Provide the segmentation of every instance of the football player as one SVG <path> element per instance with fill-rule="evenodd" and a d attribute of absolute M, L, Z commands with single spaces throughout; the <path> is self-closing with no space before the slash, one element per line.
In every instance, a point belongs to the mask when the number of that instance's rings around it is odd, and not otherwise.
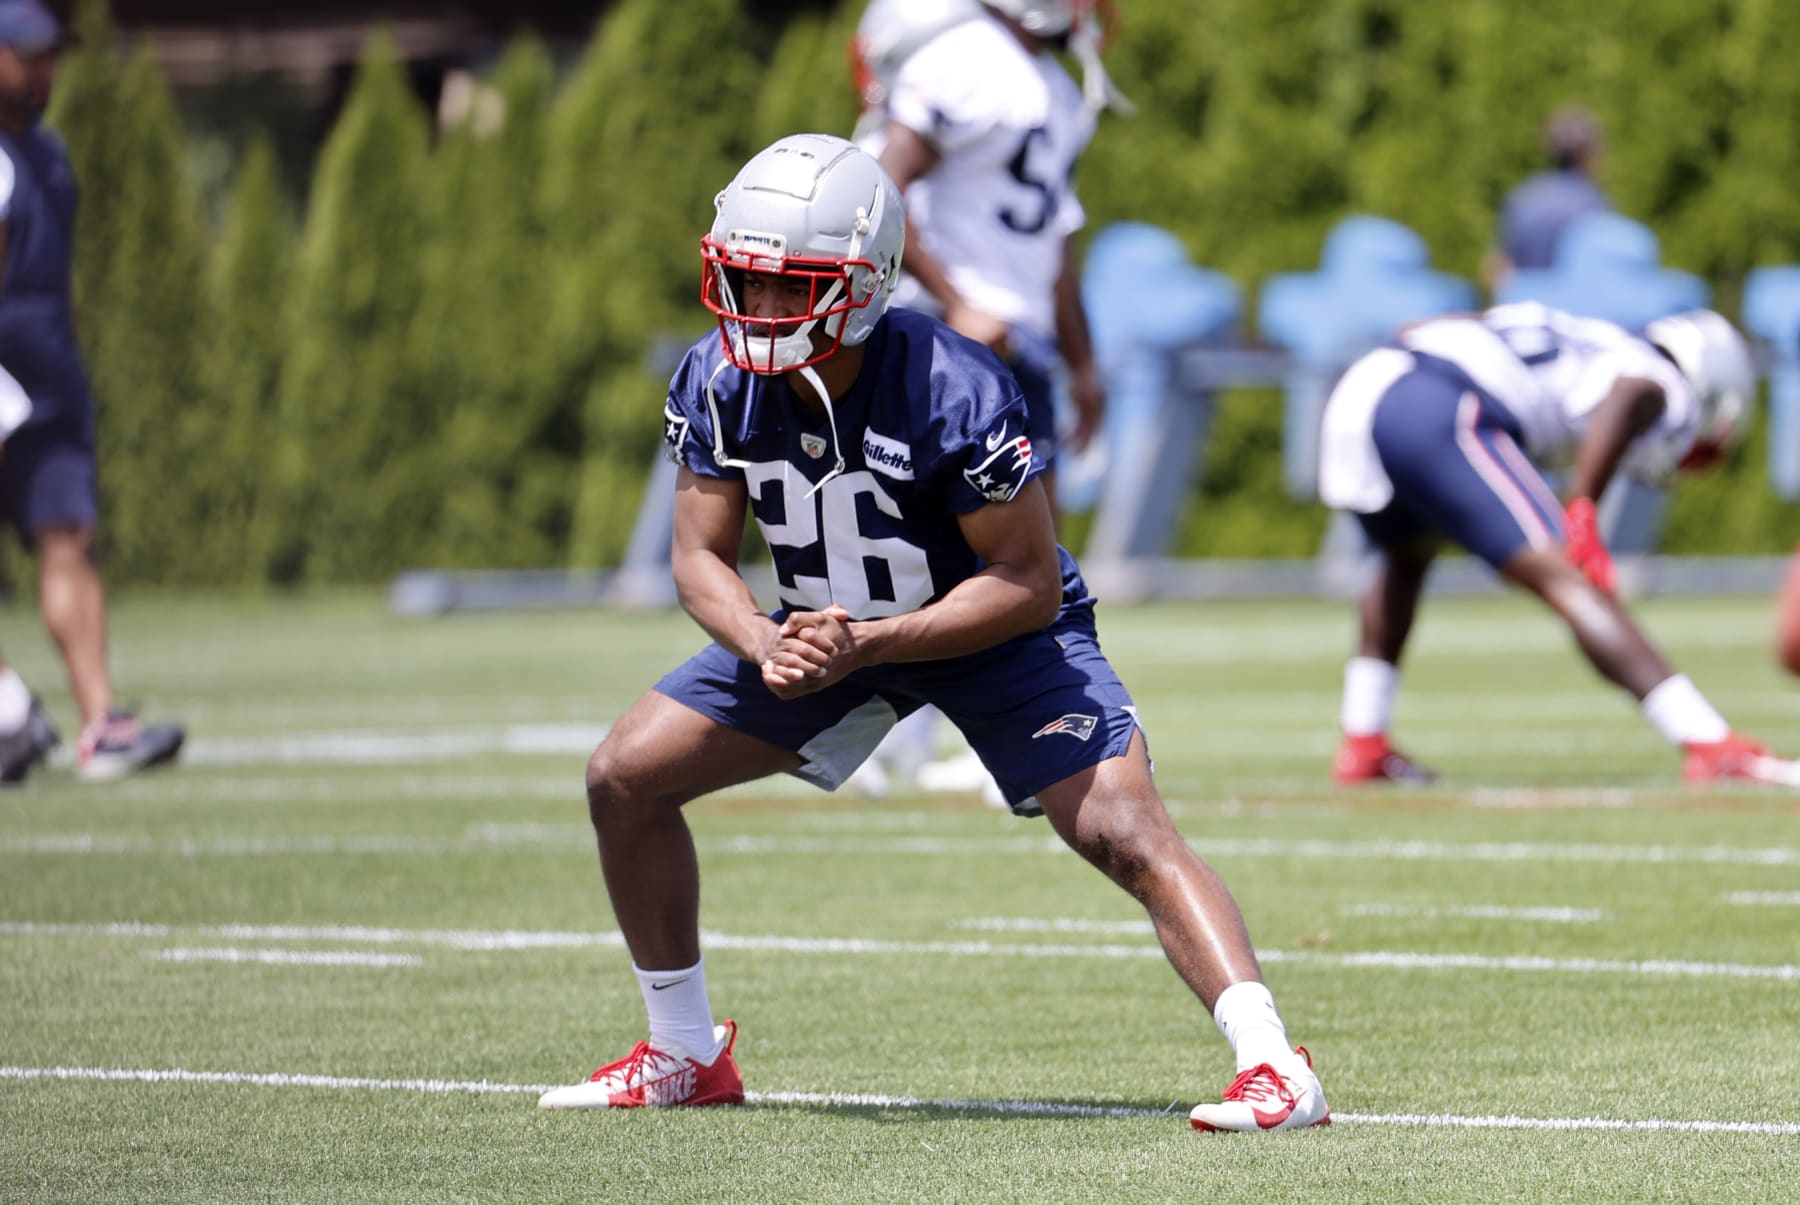
<path fill-rule="evenodd" d="M 962 729 L 1020 816 L 1043 815 L 1068 844 L 1148 908 L 1169 959 L 1233 1044 L 1240 1071 L 1222 1101 L 1195 1107 L 1196 1129 L 1286 1129 L 1326 1123 L 1329 1110 L 1304 1052 L 1289 1046 L 1232 896 L 1176 830 L 1156 790 L 1134 706 L 1096 642 L 1093 604 L 1074 561 L 1057 543 L 1019 386 L 989 349 L 919 312 L 889 308 L 906 235 L 900 191 L 873 158 L 844 139 L 813 134 L 785 137 L 751 159 L 718 197 L 716 219 L 702 242 L 704 299 L 720 328 L 690 349 L 673 379 L 663 417 L 665 443 L 679 467 L 672 563 L 681 604 L 715 642 L 661 680 L 614 725 L 587 765 L 588 798 L 604 879 L 649 1012 L 649 1039 L 581 1084 L 546 1092 L 539 1105 L 552 1109 L 725 1104 L 743 1100 L 732 1021 L 715 1026 L 699 942 L 699 863 L 681 805 L 701 795 L 784 771 L 829 790 L 842 783 L 899 716 L 932 702 Z M 745 515 L 754 518 L 772 554 L 781 607 L 765 615 L 737 570 Z"/>
<path fill-rule="evenodd" d="M 1535 594 L 1567 623 L 1580 649 L 1600 674 L 1638 699 L 1647 720 L 1685 755 L 1684 778 L 1698 782 L 1736 779 L 1799 784 L 1800 768 L 1732 730 L 1687 676 L 1675 673 L 1616 599 L 1614 566 L 1598 531 L 1595 504 L 1619 469 L 1650 484 L 1718 462 L 1736 433 L 1755 386 L 1754 370 L 1742 336 L 1725 318 L 1705 309 L 1658 319 L 1639 337 L 1609 323 L 1575 317 L 1532 303 L 1424 321 L 1355 363 L 1340 380 L 1324 409 L 1319 496 L 1330 505 L 1354 513 L 1380 553 L 1380 566 L 1360 605 L 1360 648 L 1346 668 L 1341 717 L 1344 738 L 1333 770 L 1338 782 L 1429 781 L 1433 775 L 1391 747 L 1388 735 L 1401 658 L 1429 568 L 1442 539 L 1453 540 L 1482 559 L 1505 580 Z M 1553 492 L 1538 467 L 1567 467 L 1566 503 Z"/>

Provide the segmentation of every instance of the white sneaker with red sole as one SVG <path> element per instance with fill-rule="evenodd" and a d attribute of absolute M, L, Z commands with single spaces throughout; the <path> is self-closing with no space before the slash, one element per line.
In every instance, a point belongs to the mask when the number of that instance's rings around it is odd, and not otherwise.
<path fill-rule="evenodd" d="M 1737 781 L 1758 782 L 1777 786 L 1800 787 L 1800 762 L 1774 756 L 1762 744 L 1732 732 L 1722 741 L 1687 744 L 1683 778 L 1690 783 Z"/>
<path fill-rule="evenodd" d="M 1331 1120 L 1320 1082 L 1312 1070 L 1310 1055 L 1303 1046 L 1295 1049 L 1305 1065 L 1290 1067 L 1285 1075 L 1267 1062 L 1241 1072 L 1224 1092 L 1220 1103 L 1202 1103 L 1189 1113 L 1193 1129 L 1204 1132 L 1251 1132 L 1295 1129 L 1329 1125 Z"/>
<path fill-rule="evenodd" d="M 745 1099 L 742 1078 L 733 1054 L 737 1033 L 736 1022 L 729 1020 L 714 1029 L 717 1054 L 709 1065 L 683 1051 L 658 1049 L 647 1041 L 639 1042 L 626 1057 L 598 1069 L 584 1083 L 549 1090 L 537 1102 L 541 1109 L 595 1109 L 649 1107 L 691 1107 L 740 1104 Z"/>

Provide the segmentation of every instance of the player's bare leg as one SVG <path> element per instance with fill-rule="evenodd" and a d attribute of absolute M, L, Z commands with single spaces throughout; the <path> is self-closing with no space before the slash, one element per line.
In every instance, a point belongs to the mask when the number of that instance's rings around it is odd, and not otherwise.
<path fill-rule="evenodd" d="M 1383 549 L 1379 566 L 1359 605 L 1360 635 L 1357 657 L 1347 666 L 1342 723 L 1344 738 L 1334 763 L 1333 776 L 1340 783 L 1390 782 L 1424 784 L 1435 780 L 1436 775 L 1393 748 L 1388 739 L 1388 726 L 1399 677 L 1398 667 L 1416 617 L 1418 603 L 1439 545 L 1433 539 Z"/>
<path fill-rule="evenodd" d="M 1686 752 L 1683 774 L 1688 781 L 1745 780 L 1800 787 L 1800 764 L 1773 756 L 1759 743 L 1734 732 L 1688 678 L 1675 672 L 1617 600 L 1598 588 L 1556 548 L 1526 549 L 1513 557 L 1502 570 L 1505 578 L 1534 592 L 1566 621 L 1585 656 L 1604 677 L 1628 691 L 1641 705 L 1645 716 L 1666 740 Z"/>
<path fill-rule="evenodd" d="M 1329 1111 L 1307 1055 L 1288 1046 L 1284 1027 L 1267 992 L 1240 910 L 1222 880 L 1191 848 L 1176 829 L 1154 785 L 1142 734 L 1135 734 L 1125 756 L 1112 758 L 1036 793 L 1053 828 L 1066 843 L 1146 908 L 1170 964 L 1218 1022 L 1237 1055 L 1239 1073 L 1218 1104 L 1197 1105 L 1190 1120 L 1200 1130 L 1257 1130 L 1297 1128 L 1329 1123 Z"/>
<path fill-rule="evenodd" d="M 91 724 L 104 717 L 114 702 L 107 665 L 106 607 L 100 575 L 93 558 L 94 533 L 91 528 L 58 527 L 40 530 L 33 535 L 40 555 L 40 607 L 44 623 L 61 651 L 83 725 Z"/>
<path fill-rule="evenodd" d="M 732 730 L 653 691 L 640 698 L 614 726 L 589 760 L 586 779 L 589 814 L 597 836 L 601 866 L 614 913 L 634 962 L 641 968 L 683 968 L 698 961 L 699 870 L 692 835 L 680 808 L 690 800 L 724 788 L 799 767 L 798 755 Z"/>
<path fill-rule="evenodd" d="M 539 1107 L 557 1110 L 736 1104 L 744 1099 L 743 1081 L 733 1054 L 738 1029 L 731 1020 L 715 1027 L 698 943 L 699 870 L 691 833 L 681 812 L 682 805 L 700 795 L 799 766 L 798 756 L 732 730 L 654 691 L 642 697 L 613 728 L 590 759 L 587 772 L 588 803 L 608 892 L 646 1005 L 651 1033 L 624 1057 L 597 1069 L 586 1081 L 542 1094 Z"/>
<path fill-rule="evenodd" d="M 1789 566 L 1777 605 L 1776 651 L 1779 662 L 1790 674 L 1800 675 L 1800 550 L 1797 550 Z"/>

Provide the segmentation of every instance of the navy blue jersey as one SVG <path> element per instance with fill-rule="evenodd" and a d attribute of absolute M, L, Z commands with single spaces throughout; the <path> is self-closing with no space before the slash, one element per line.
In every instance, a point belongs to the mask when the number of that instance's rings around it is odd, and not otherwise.
<path fill-rule="evenodd" d="M 737 369 L 726 362 L 718 333 L 710 333 L 691 347 L 672 380 L 663 421 L 670 459 L 704 476 L 745 481 L 753 514 L 772 555 L 781 602 L 790 609 L 821 609 L 835 602 L 859 620 L 891 616 L 926 606 L 983 567 L 961 534 L 956 518 L 992 501 L 1008 501 L 1045 468 L 1025 433 L 1026 407 L 1016 382 L 992 352 L 923 314 L 895 307 L 879 322 L 867 342 L 864 363 L 853 387 L 833 404 L 836 440 L 824 410 L 797 400 L 792 389 L 811 390 L 796 376 L 764 376 Z M 1061 549 L 1064 609 L 1092 605 L 1073 559 Z M 832 473 L 841 455 L 844 471 Z"/>
<path fill-rule="evenodd" d="M 75 177 L 62 143 L 41 125 L 17 136 L 0 132 L 0 151 L 11 169 L 12 187 L 4 210 L 7 233 L 4 280 L 0 287 L 0 365 L 17 380 L 32 404 L 26 425 L 40 425 L 60 416 L 87 422 L 92 408 L 88 384 L 80 362 L 73 318 L 71 272 L 77 195 Z"/>

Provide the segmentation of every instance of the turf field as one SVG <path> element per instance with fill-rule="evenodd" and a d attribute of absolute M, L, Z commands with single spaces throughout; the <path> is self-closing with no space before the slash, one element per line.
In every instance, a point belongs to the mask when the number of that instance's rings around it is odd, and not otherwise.
<path fill-rule="evenodd" d="M 65 765 L 0 798 L 0 1199 L 17 1200 L 1237 1201 L 1800 1200 L 1800 800 L 1774 790 L 1684 791 L 1674 755 L 1575 659 L 1561 630 L 1519 600 L 1436 600 L 1423 617 L 1397 731 L 1453 785 L 1430 793 L 1339 794 L 1324 783 L 1351 614 L 1340 604 L 1173 605 L 1100 611 L 1103 642 L 1138 697 L 1177 822 L 1235 889 L 1294 1037 L 1312 1048 L 1338 1122 L 1327 1130 L 1268 1136 L 1194 1135 L 1184 1112 L 1231 1079 L 1227 1047 L 1164 963 L 1130 901 L 1056 845 L 1048 829 L 955 797 L 842 798 L 783 779 L 695 805 L 714 1003 L 743 1026 L 738 1052 L 754 1101 L 740 1110 L 540 1114 L 534 1095 L 620 1055 L 642 1034 L 641 1005 L 603 895 L 579 790 L 584 757 L 606 722 L 699 640 L 682 617 L 575 613 L 392 620 L 373 593 L 261 602 L 133 600 L 114 615 L 116 676 L 150 716 L 182 716 L 195 734 L 184 766 L 110 787 L 78 787 Z M 1649 628 L 1741 727 L 1800 751 L 1800 691 L 1768 663 L 1766 600 L 1680 600 L 1644 604 Z M 33 615 L 12 611 L 0 642 L 31 681 L 61 689 Z"/>

